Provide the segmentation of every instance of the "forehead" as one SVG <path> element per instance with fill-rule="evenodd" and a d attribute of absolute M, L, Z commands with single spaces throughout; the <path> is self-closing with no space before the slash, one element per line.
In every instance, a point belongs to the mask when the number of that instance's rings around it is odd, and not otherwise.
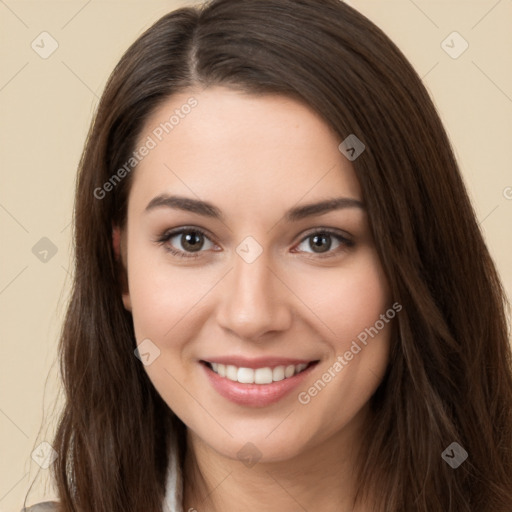
<path fill-rule="evenodd" d="M 283 95 L 251 95 L 220 87 L 195 90 L 174 95 L 166 100 L 147 120 L 136 147 L 149 142 L 152 148 L 140 162 L 134 172 L 131 195 L 134 202 L 147 204 L 155 195 L 163 193 L 178 193 L 207 199 L 221 206 L 249 209 L 288 207 L 303 198 L 308 201 L 341 196 L 361 199 L 359 184 L 350 162 L 337 150 L 341 140 L 316 113 L 304 104 Z"/>

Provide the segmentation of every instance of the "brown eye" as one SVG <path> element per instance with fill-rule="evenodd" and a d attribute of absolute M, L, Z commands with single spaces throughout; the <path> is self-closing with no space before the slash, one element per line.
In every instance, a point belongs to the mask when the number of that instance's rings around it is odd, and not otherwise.
<path fill-rule="evenodd" d="M 311 254 L 315 254 L 329 256 L 333 256 L 345 249 L 352 248 L 355 244 L 352 240 L 338 233 L 327 230 L 317 230 L 302 239 L 301 243 L 297 246 L 297 250 Z"/>
<path fill-rule="evenodd" d="M 319 235 L 317 234 L 309 237 L 309 245 L 311 249 L 315 252 L 325 252 L 329 250 L 332 244 L 332 241 L 330 235 Z"/>
<path fill-rule="evenodd" d="M 177 256 L 188 257 L 195 257 L 205 250 L 209 250 L 215 247 L 214 243 L 209 239 L 207 235 L 198 229 L 186 228 L 182 228 L 180 229 L 164 233 L 157 241 L 160 244 L 164 246 L 166 250 Z"/>
<path fill-rule="evenodd" d="M 190 232 L 186 232 L 179 235 L 181 244 L 184 250 L 188 252 L 195 252 L 201 250 L 204 244 L 205 238 L 202 234 L 197 232 L 192 231 Z"/>

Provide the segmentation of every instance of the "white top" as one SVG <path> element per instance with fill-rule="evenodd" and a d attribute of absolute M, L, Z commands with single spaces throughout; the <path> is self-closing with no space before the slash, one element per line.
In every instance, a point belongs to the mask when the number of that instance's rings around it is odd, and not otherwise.
<path fill-rule="evenodd" d="M 182 480 L 180 472 L 179 463 L 177 455 L 177 444 L 172 444 L 169 457 L 169 463 L 166 487 L 166 494 L 163 506 L 163 512 L 183 512 L 182 504 L 183 488 Z"/>

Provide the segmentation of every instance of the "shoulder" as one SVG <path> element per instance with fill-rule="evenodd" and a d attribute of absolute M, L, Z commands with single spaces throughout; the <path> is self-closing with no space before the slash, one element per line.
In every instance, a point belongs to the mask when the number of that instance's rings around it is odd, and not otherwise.
<path fill-rule="evenodd" d="M 56 502 L 52 502 L 48 501 L 46 502 L 42 502 L 34 505 L 27 508 L 23 508 L 20 512 L 57 512 L 58 508 L 58 503 Z"/>

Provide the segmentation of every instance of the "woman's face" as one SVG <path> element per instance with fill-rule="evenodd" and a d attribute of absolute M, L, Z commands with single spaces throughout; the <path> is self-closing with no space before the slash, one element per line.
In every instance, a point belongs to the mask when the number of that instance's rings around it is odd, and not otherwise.
<path fill-rule="evenodd" d="M 127 272 L 128 289 L 123 296 L 124 305 L 133 315 L 135 332 L 145 370 L 160 395 L 187 426 L 193 437 L 229 458 L 255 457 L 265 461 L 285 460 L 337 437 L 359 430 L 366 413 L 369 400 L 383 378 L 388 360 L 392 308 L 387 283 L 374 246 L 358 181 L 350 163 L 338 148 L 341 141 L 317 114 L 304 105 L 281 95 L 253 96 L 217 87 L 172 96 L 149 118 L 137 145 L 141 159 L 134 173 L 129 199 L 126 230 L 121 233 L 121 251 Z"/>

